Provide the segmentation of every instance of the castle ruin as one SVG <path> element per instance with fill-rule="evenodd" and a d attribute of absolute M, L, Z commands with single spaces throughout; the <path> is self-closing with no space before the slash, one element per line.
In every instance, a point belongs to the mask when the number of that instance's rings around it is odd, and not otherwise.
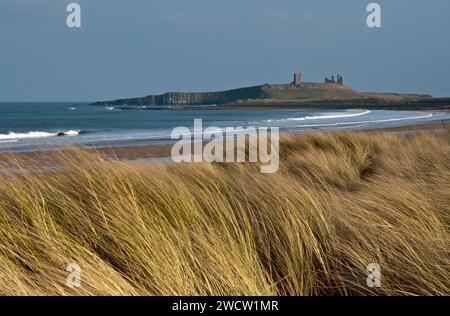
<path fill-rule="evenodd" d="M 338 73 L 336 80 L 333 74 L 331 77 L 331 79 L 330 80 L 327 76 L 324 81 L 326 83 L 331 83 L 336 84 L 343 85 L 344 83 L 343 77 L 339 74 Z"/>
<path fill-rule="evenodd" d="M 291 87 L 298 88 L 303 88 L 306 83 L 303 82 L 302 74 L 299 71 L 298 73 L 294 73 L 294 78 L 291 84 Z M 342 76 L 339 74 L 338 73 L 336 78 L 333 74 L 331 77 L 331 78 L 326 77 L 324 81 L 325 84 L 333 84 L 344 85 L 344 81 L 343 76 Z"/>
<path fill-rule="evenodd" d="M 295 73 L 294 76 L 294 81 L 292 83 L 293 86 L 296 87 L 302 87 L 302 78 L 301 73 Z"/>

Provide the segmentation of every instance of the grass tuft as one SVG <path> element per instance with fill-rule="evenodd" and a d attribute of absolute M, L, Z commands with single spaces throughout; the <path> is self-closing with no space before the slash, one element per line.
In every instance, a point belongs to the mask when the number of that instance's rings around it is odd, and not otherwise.
<path fill-rule="evenodd" d="M 22 161 L 13 156 L 2 162 L 0 185 L 0 295 L 450 295 L 450 268 L 449 245 L 450 201 L 450 138 L 448 132 L 426 133 L 406 136 L 339 132 L 284 136 L 281 140 L 280 172 L 271 175 L 260 174 L 258 166 L 251 164 L 214 164 L 126 163 L 78 149 L 57 153 L 43 161 Z M 368 263 L 379 263 L 382 269 L 382 287 L 369 289 L 366 284 Z M 65 269 L 70 262 L 81 265 L 81 288 L 70 289 L 65 283 L 69 273 Z"/>

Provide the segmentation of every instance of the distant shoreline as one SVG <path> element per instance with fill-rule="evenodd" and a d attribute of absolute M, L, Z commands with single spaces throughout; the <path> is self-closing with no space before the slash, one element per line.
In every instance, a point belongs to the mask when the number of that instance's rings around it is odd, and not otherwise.
<path fill-rule="evenodd" d="M 168 92 L 161 94 L 94 102 L 93 106 L 110 106 L 127 108 L 142 107 L 149 109 L 165 106 L 169 106 L 175 109 L 181 108 L 198 109 L 258 109 L 291 108 L 336 109 L 363 108 L 374 110 L 441 110 L 450 111 L 450 97 L 436 98 L 430 95 L 414 93 L 386 93 L 360 92 L 345 84 L 342 77 L 338 76 L 338 81 L 326 79 L 324 83 L 310 82 L 303 81 L 300 74 L 296 74 L 293 83 L 275 84 L 265 84 L 222 91 L 202 92 Z"/>

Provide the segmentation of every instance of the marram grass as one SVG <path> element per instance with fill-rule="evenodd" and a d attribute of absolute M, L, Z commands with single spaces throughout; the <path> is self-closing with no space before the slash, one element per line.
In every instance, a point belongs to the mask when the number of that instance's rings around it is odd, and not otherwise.
<path fill-rule="evenodd" d="M 12 156 L 0 173 L 0 295 L 450 295 L 449 223 L 450 209 L 450 138 L 448 132 L 401 136 L 376 134 L 332 132 L 324 134 L 282 136 L 280 171 L 275 174 L 261 174 L 255 164 L 209 164 L 125 163 L 82 150 L 64 151 L 43 162 L 21 161 Z M 378 263 L 382 269 L 381 288 L 369 288 L 366 283 L 368 263 Z M 77 263 L 81 268 L 81 287 L 72 289 L 66 285 L 69 263 Z"/>

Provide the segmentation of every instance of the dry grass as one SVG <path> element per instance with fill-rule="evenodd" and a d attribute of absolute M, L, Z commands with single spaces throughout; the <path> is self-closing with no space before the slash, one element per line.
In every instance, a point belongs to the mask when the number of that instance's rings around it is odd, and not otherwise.
<path fill-rule="evenodd" d="M 450 295 L 449 227 L 450 193 L 450 138 L 448 133 L 401 136 L 333 132 L 329 134 L 287 136 L 282 139 L 280 172 L 272 175 L 260 174 L 258 166 L 250 164 L 200 164 L 178 165 L 168 163 L 132 164 L 107 159 L 79 150 L 55 156 L 48 166 L 65 166 L 59 170 L 41 170 L 30 161 L 13 161 L 0 175 L 0 294 L 7 295 L 335 295 Z M 71 289 L 65 285 L 67 264 L 77 262 L 82 268 L 81 288 Z M 382 266 L 382 288 L 374 289 L 366 287 L 367 265 L 374 262 Z"/>

